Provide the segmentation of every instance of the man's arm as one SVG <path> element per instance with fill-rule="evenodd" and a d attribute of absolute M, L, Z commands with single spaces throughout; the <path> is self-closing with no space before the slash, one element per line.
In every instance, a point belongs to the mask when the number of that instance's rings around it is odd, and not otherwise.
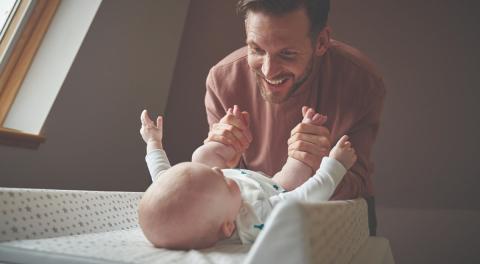
<path fill-rule="evenodd" d="M 339 185 L 332 197 L 333 200 L 337 200 L 352 199 L 360 197 L 367 197 L 373 195 L 372 182 L 371 175 L 373 171 L 373 163 L 371 160 L 371 150 L 379 130 L 381 113 L 382 113 L 385 95 L 385 89 L 382 81 L 378 80 L 376 84 L 380 89 L 375 89 L 376 93 L 368 96 L 371 100 L 365 113 L 348 132 L 350 139 L 356 150 L 358 159 L 352 168 L 348 171 L 343 180 Z"/>
<path fill-rule="evenodd" d="M 355 198 L 368 196 L 373 191 L 368 189 L 371 188 L 371 180 L 370 176 L 373 170 L 373 164 L 370 159 L 371 149 L 377 133 L 379 123 L 374 124 L 365 124 L 357 128 L 357 130 L 350 132 L 350 136 L 352 143 L 356 148 L 358 159 L 354 166 L 350 169 L 344 177 L 343 181 L 340 183 L 332 197 L 332 199 L 337 200 L 354 199 Z"/>

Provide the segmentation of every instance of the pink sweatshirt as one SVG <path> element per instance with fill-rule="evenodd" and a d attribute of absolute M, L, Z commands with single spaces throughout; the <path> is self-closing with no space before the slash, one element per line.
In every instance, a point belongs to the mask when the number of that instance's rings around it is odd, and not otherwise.
<path fill-rule="evenodd" d="M 373 188 L 371 176 L 373 170 L 373 164 L 370 157 L 372 147 L 378 131 L 385 93 L 384 82 L 366 57 L 357 50 L 343 43 L 332 40 L 331 45 L 324 55 L 315 59 L 312 73 L 307 81 L 285 102 L 278 104 L 272 104 L 265 101 L 256 86 L 255 76 L 247 64 L 247 49 L 244 47 L 230 54 L 211 69 L 207 78 L 205 102 L 209 125 L 216 123 L 226 114 L 226 110 L 236 104 L 244 111 L 250 112 L 250 127 L 253 137 L 251 145 L 242 157 L 242 166 L 250 170 L 260 171 L 272 176 L 281 169 L 287 159 L 287 141 L 293 128 L 302 120 L 301 107 L 305 105 L 314 108 L 320 113 L 329 116 L 325 125 L 331 132 L 332 147 L 342 135 L 347 134 L 358 156 L 358 160 L 345 176 L 331 199 L 347 199 L 373 196 Z"/>

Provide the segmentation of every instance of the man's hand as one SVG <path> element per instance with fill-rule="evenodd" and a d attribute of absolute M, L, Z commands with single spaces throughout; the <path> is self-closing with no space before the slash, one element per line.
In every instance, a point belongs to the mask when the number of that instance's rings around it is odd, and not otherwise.
<path fill-rule="evenodd" d="M 163 120 L 162 116 L 158 116 L 156 124 L 151 120 L 148 114 L 147 110 L 143 110 L 140 117 L 141 123 L 140 133 L 143 139 L 147 145 L 147 154 L 150 150 L 157 149 L 163 149 L 162 141 L 163 137 Z"/>
<path fill-rule="evenodd" d="M 241 156 L 249 146 L 252 140 L 252 136 L 249 127 L 249 116 L 248 112 L 241 112 L 236 104 L 233 109 L 229 108 L 226 115 L 217 123 L 213 124 L 207 138 L 204 143 L 211 141 L 213 141 L 221 143 L 231 147 L 236 151 L 235 159 L 230 162 L 231 167 L 237 165 Z"/>
<path fill-rule="evenodd" d="M 323 126 L 305 123 L 301 122 L 291 132 L 291 136 L 288 141 L 288 153 L 289 157 L 296 159 L 306 164 L 311 167 L 314 172 L 319 168 L 321 160 L 323 157 L 328 155 L 331 146 L 329 138 L 330 138 L 330 131 Z M 305 106 L 301 108 L 303 116 L 305 116 L 309 109 Z M 326 117 L 321 121 L 326 122 Z"/>

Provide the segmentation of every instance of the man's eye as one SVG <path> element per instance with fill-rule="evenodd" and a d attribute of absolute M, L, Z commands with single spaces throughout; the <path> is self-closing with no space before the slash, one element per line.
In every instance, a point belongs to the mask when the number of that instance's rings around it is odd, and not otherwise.
<path fill-rule="evenodd" d="M 280 55 L 282 58 L 289 59 L 294 59 L 296 55 L 296 53 L 294 52 L 288 51 L 284 51 L 280 53 Z"/>
<path fill-rule="evenodd" d="M 250 48 L 251 53 L 254 54 L 263 54 L 264 52 L 262 49 L 258 48 Z"/>

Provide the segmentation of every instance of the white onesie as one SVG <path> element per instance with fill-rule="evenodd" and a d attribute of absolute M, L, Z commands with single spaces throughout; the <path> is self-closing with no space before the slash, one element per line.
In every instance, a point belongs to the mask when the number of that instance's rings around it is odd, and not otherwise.
<path fill-rule="evenodd" d="M 268 216 L 275 205 L 284 200 L 295 200 L 305 202 L 315 202 L 326 201 L 330 198 L 338 184 L 346 173 L 346 169 L 335 159 L 328 157 L 324 157 L 319 168 L 315 174 L 304 183 L 294 190 L 287 192 L 268 177 L 261 173 L 243 169 L 222 169 L 224 176 L 233 180 L 238 184 L 242 198 L 242 205 L 236 220 L 236 232 L 243 244 L 249 244 L 253 243 L 261 230 Z M 158 149 L 150 152 L 146 155 L 146 161 L 152 180 L 155 181 L 163 171 L 171 167 L 166 154 L 164 150 Z"/>

